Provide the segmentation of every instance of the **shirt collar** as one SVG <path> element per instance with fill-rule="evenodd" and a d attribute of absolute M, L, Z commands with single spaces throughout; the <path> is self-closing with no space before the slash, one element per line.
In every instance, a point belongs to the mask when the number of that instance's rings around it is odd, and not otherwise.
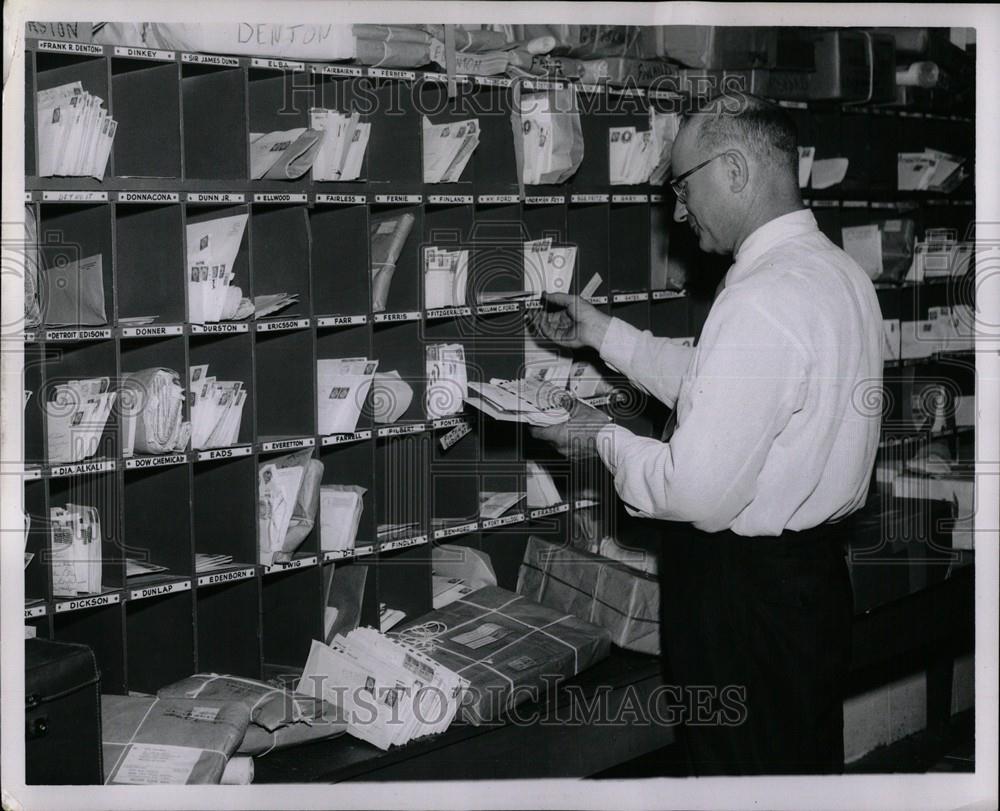
<path fill-rule="evenodd" d="M 760 257 L 777 244 L 793 238 L 819 230 L 815 218 L 811 210 L 804 208 L 772 219 L 752 232 L 742 243 L 734 256 L 734 263 L 726 274 L 725 282 L 727 286 L 737 281 L 744 276 L 753 268 Z"/>

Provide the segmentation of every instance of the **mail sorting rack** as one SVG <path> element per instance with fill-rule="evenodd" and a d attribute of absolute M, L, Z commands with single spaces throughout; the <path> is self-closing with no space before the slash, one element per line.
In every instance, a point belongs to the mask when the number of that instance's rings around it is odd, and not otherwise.
<path fill-rule="evenodd" d="M 26 507 L 33 517 L 27 549 L 39 553 L 25 571 L 27 620 L 43 635 L 94 645 L 108 690 L 152 690 L 196 669 L 259 675 L 269 666 L 301 666 L 311 640 L 323 635 L 323 571 L 332 565 L 367 567 L 361 622 L 377 626 L 381 604 L 416 617 L 431 608 L 430 546 L 443 540 L 488 551 L 502 585 L 512 589 L 528 534 L 557 539 L 608 520 L 608 487 L 562 461 L 519 429 L 469 411 L 435 423 L 423 411 L 426 344 L 462 343 L 472 380 L 519 376 L 524 362 L 523 304 L 476 305 L 478 293 L 522 288 L 522 242 L 543 237 L 579 246 L 573 290 L 600 274 L 595 304 L 661 336 L 696 337 L 710 299 L 651 289 L 651 268 L 668 256 L 688 255 L 695 273 L 705 265 L 682 226 L 663 229 L 673 207 L 669 189 L 609 185 L 607 149 L 610 126 L 644 125 L 651 95 L 579 88 L 585 157 L 577 173 L 564 185 L 518 188 L 511 123 L 512 89 L 507 79 L 459 79 L 457 96 L 449 98 L 440 75 L 202 54 L 180 54 L 29 41 L 26 173 L 46 265 L 59 250 L 103 256 L 108 327 L 38 331 L 26 341 L 26 385 L 40 394 L 59 380 L 108 375 L 114 388 L 121 373 L 161 365 L 181 372 L 205 363 L 219 378 L 242 380 L 248 393 L 236 446 L 153 458 L 121 459 L 117 420 L 110 420 L 98 455 L 76 465 L 49 464 L 38 395 L 26 411 Z M 343 560 L 321 552 L 318 527 L 303 542 L 292 565 L 267 571 L 256 564 L 258 463 L 297 448 L 309 448 L 324 465 L 323 483 L 366 487 L 355 556 Z M 304 126 L 311 105 L 358 111 L 373 128 L 360 182 L 249 181 L 248 133 Z M 186 224 L 236 213 L 249 214 L 233 281 L 249 296 L 286 291 L 299 299 L 278 317 L 203 327 L 186 323 L 185 240 Z M 105 179 L 35 177 L 34 92 L 78 80 L 122 122 Z M 316 433 L 316 359 L 359 356 L 378 358 L 381 371 L 397 370 L 414 388 L 414 399 L 396 424 L 376 426 L 369 406 L 353 435 L 321 436 Z M 45 553 L 50 543 L 46 508 L 75 500 L 100 507 L 106 593 L 72 600 L 54 597 Z M 434 122 L 479 118 L 481 142 L 457 184 L 423 185 L 420 140 L 423 113 Z M 468 246 L 471 263 L 468 305 L 434 313 L 423 308 L 421 245 Z M 372 313 L 368 229 L 372 220 L 402 210 L 415 215 L 414 230 L 398 263 L 385 312 Z M 522 503 L 498 519 L 478 516 L 480 491 L 523 491 L 526 459 L 538 460 L 552 472 L 563 501 L 531 512 Z M 633 431 L 658 437 L 667 414 L 618 380 L 619 397 L 603 407 Z M 145 556 L 170 572 L 136 589 L 125 578 L 124 557 Z M 212 573 L 195 572 L 195 553 L 229 553 L 234 565 Z M 817 214 L 841 214 L 843 195 L 834 191 L 813 201 Z M 793 108 L 806 125 L 821 113 L 840 120 L 869 113 Z M 377 543 L 378 524 L 413 524 L 403 537 Z M 117 319 L 156 314 L 149 327 L 122 327 Z M 470 432 L 452 444 L 440 441 L 464 425 Z M 839 218 L 820 222 L 839 241 Z M 872 211 L 881 198 L 855 193 Z M 935 196 L 914 194 L 923 211 Z M 957 219 L 964 208 L 937 207 Z M 547 87 L 530 81 L 521 91 Z"/>

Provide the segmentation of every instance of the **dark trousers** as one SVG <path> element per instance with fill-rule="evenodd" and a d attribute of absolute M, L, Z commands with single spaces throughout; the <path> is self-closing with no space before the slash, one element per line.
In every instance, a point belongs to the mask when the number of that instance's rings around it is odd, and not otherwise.
<path fill-rule="evenodd" d="M 843 690 L 850 665 L 852 594 L 844 553 L 847 525 L 836 524 L 776 537 L 745 538 L 729 532 L 707 534 L 685 524 L 667 523 L 660 562 L 661 582 L 662 646 L 667 683 L 679 687 L 687 698 L 689 715 L 678 733 L 694 775 L 835 773 L 843 770 Z"/>

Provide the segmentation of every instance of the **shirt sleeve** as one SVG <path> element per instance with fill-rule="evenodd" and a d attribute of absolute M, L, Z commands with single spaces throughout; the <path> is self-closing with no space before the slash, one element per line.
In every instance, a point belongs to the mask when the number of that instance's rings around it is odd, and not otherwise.
<path fill-rule="evenodd" d="M 696 371 L 678 406 L 678 425 L 669 443 L 637 436 L 621 426 L 607 425 L 597 434 L 598 454 L 613 474 L 616 488 L 632 515 L 693 523 L 698 528 L 708 532 L 727 529 L 755 496 L 758 477 L 770 450 L 795 412 L 803 407 L 806 393 L 806 356 L 761 306 L 745 303 L 738 307 L 727 307 L 714 333 L 703 337 Z"/>
<path fill-rule="evenodd" d="M 693 347 L 682 346 L 666 338 L 655 337 L 648 331 L 641 331 L 617 318 L 612 318 L 600 348 L 600 355 L 604 361 L 623 374 L 634 384 L 672 409 L 676 402 L 682 378 L 687 370 L 695 351 Z"/>

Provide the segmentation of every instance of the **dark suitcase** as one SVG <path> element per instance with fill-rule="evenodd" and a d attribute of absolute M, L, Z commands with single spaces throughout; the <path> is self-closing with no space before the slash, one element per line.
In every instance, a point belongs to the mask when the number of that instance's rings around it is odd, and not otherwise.
<path fill-rule="evenodd" d="M 25 694 L 26 736 L 25 753 L 26 783 L 30 785 L 103 784 L 103 772 L 101 736 L 100 675 L 93 652 L 88 646 L 34 638 L 25 641 Z"/>

